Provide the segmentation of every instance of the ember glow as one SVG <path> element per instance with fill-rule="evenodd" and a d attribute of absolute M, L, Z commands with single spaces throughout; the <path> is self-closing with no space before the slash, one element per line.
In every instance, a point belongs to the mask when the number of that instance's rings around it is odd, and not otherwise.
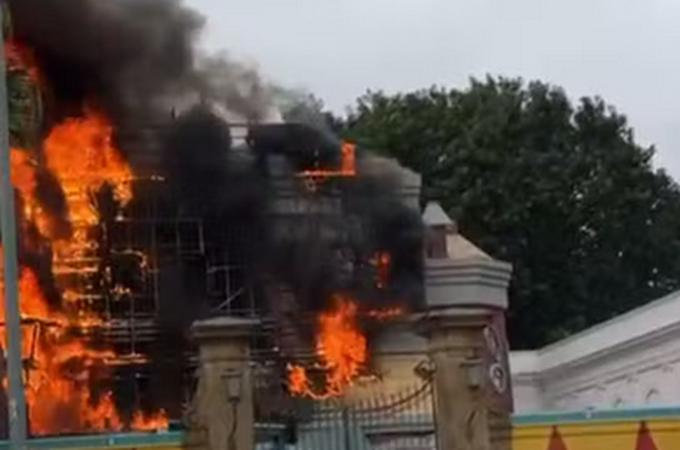
<path fill-rule="evenodd" d="M 391 268 L 391 255 L 386 252 L 378 252 L 375 256 L 372 262 L 377 269 L 377 282 L 376 284 L 379 289 L 383 289 L 388 285 Z"/>
<path fill-rule="evenodd" d="M 35 57 L 31 49 L 13 39 L 10 39 L 5 42 L 5 54 L 9 70 L 18 69 L 22 69 L 26 71 L 31 81 L 40 84 L 40 74 Z"/>
<path fill-rule="evenodd" d="M 403 309 L 398 307 L 389 308 L 378 310 L 372 310 L 367 313 L 367 316 L 378 321 L 386 321 L 395 319 L 400 317 L 404 315 Z"/>

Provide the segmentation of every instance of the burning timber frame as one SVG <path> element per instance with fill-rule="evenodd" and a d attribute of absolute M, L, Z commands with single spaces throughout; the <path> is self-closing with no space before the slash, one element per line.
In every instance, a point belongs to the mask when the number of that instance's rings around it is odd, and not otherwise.
<path fill-rule="evenodd" d="M 248 255 L 238 255 L 228 244 L 214 245 L 210 233 L 219 214 L 202 220 L 182 210 L 178 202 L 164 202 L 163 180 L 131 171 L 136 165 L 124 160 L 113 141 L 113 127 L 108 118 L 96 111 L 85 110 L 82 117 L 69 117 L 53 128 L 40 145 L 26 145 L 19 153 L 44 175 L 55 176 L 53 194 L 66 203 L 66 208 L 54 207 L 31 187 L 21 192 L 22 208 L 30 233 L 36 232 L 36 253 L 27 256 L 49 266 L 46 270 L 23 263 L 31 271 L 39 272 L 41 297 L 50 313 L 60 309 L 69 319 L 57 324 L 68 338 L 79 340 L 76 359 L 83 359 L 89 347 L 96 353 L 97 364 L 119 366 L 126 376 L 134 371 L 135 380 L 144 367 L 155 363 L 155 358 L 146 359 L 151 344 L 165 345 L 183 365 L 189 351 L 161 341 L 172 327 L 159 323 L 168 317 L 163 310 L 175 302 L 166 300 L 180 295 L 206 298 L 200 304 L 210 310 L 200 313 L 260 316 L 259 297 L 253 291 L 252 281 L 238 276 Z M 276 218 L 275 239 L 298 239 L 300 218 L 316 232 L 333 241 L 350 233 L 343 229 L 330 231 L 323 221 L 327 216 L 342 215 L 342 200 L 332 192 L 317 193 L 324 180 L 333 177 L 353 177 L 356 173 L 354 145 L 311 137 L 299 132 L 303 125 L 277 124 L 285 139 L 265 138 L 260 150 L 272 144 L 280 149 L 266 152 L 265 169 L 278 170 L 277 161 L 287 156 L 294 172 L 287 170 L 286 176 L 267 178 L 278 189 L 268 214 Z M 379 273 L 384 249 L 371 246 L 367 252 L 356 251 L 359 269 L 368 266 L 369 286 L 378 285 Z M 87 390 L 71 382 L 79 378 L 64 369 L 62 364 L 51 378 L 64 379 L 69 386 L 97 394 L 94 385 L 100 381 L 86 376 Z M 82 161 L 93 163 L 87 155 L 93 150 L 107 161 L 101 164 L 101 174 L 89 164 L 75 164 L 73 148 L 85 149 Z M 122 413 L 120 406 L 108 390 L 106 401 L 87 395 L 88 405 L 99 404 Z M 190 292 L 174 288 L 183 282 L 185 272 L 191 272 L 189 285 L 202 276 L 203 287 Z M 50 324 L 43 319 L 25 317 L 22 325 L 34 327 L 34 338 Z M 250 140 L 252 131 L 264 126 L 248 126 L 243 147 L 252 150 L 258 163 L 261 156 Z M 97 418 L 103 422 L 92 429 L 110 428 L 113 415 L 103 409 Z M 306 196 L 286 183 L 306 185 L 314 194 Z M 100 339 L 114 344 L 115 351 L 100 351 Z M 81 147 L 71 139 L 84 135 L 91 141 Z M 11 195 L 10 175 L 5 177 L 5 195 Z M 16 277 L 8 276 L 6 289 L 10 292 Z M 218 139 L 217 150 L 228 147 L 227 140 Z M 292 141 L 288 140 L 288 126 L 295 128 Z M 31 411 L 39 411 L 38 402 L 32 400 Z M 302 137 L 304 151 L 295 149 Z M 42 126 L 36 126 L 36 135 L 42 137 Z M 131 195 L 138 188 L 147 195 Z M 338 248 L 334 246 L 326 254 L 334 255 Z M 14 379 L 19 365 L 12 363 Z M 27 356 L 29 376 L 32 356 Z M 63 407 L 59 409 L 51 416 L 62 415 Z M 117 132 L 125 126 L 116 123 Z M 316 301 L 319 295 L 309 295 Z"/>
<path fill-rule="evenodd" d="M 111 292 L 102 292 L 93 281 L 99 270 L 100 257 L 95 254 L 98 250 L 95 244 L 84 252 L 63 260 L 63 264 L 55 274 L 58 283 L 68 287 L 68 295 L 85 310 L 94 309 L 105 318 L 105 338 L 117 345 L 121 363 L 135 360 L 134 356 L 144 353 L 144 347 L 158 337 L 157 320 L 164 293 L 162 287 L 164 271 L 170 270 L 182 261 L 195 261 L 203 266 L 205 277 L 205 290 L 215 313 L 225 313 L 241 315 L 256 315 L 257 309 L 252 289 L 238 278 L 243 265 L 231 255 L 216 254 L 206 240 L 202 221 L 198 218 L 183 215 L 164 207 L 158 191 L 163 190 L 164 181 L 156 179 L 135 181 L 134 185 L 150 194 L 149 201 L 137 202 L 131 210 L 108 226 L 108 232 L 111 239 L 109 256 L 128 262 L 128 274 L 106 274 L 114 279 L 118 277 L 132 277 L 135 281 L 135 288 L 121 288 L 115 285 Z"/>
<path fill-rule="evenodd" d="M 116 372 L 116 378 L 134 379 L 136 397 L 139 379 L 146 377 L 148 349 L 163 338 L 159 318 L 165 298 L 173 295 L 171 282 L 182 276 L 182 264 L 187 263 L 201 273 L 204 293 L 212 315 L 226 314 L 235 316 L 260 317 L 263 309 L 253 287 L 243 275 L 247 255 L 216 250 L 209 238 L 202 220 L 183 211 L 168 197 L 166 180 L 152 174 L 141 174 L 125 181 L 135 193 L 133 202 L 112 212 L 101 214 L 97 223 L 86 220 L 72 222 L 76 237 L 75 243 L 60 255 L 53 271 L 56 283 L 68 304 L 88 316 L 91 312 L 105 320 L 94 326 L 98 331 L 91 336 L 114 345 L 116 356 L 108 359 L 106 364 L 122 369 Z M 276 228 L 283 235 L 294 233 L 301 220 L 321 234 L 323 218 L 341 213 L 342 203 L 332 192 L 316 190 L 327 174 L 314 171 L 296 178 L 286 174 L 276 174 L 285 164 L 281 155 L 268 155 L 268 168 L 276 194 L 269 213 L 280 225 Z M 254 151 L 247 139 L 248 126 L 231 126 L 234 151 Z M 408 174 L 404 197 L 416 210 L 420 183 L 419 177 Z M 286 335 L 281 325 L 265 319 L 264 335 Z M 189 371 L 195 362 L 193 351 L 175 355 L 182 360 L 181 367 Z M 38 333 L 43 324 L 26 317 L 22 325 L 33 326 Z M 350 170 L 342 165 L 340 170 L 331 176 L 350 176 Z M 312 182 L 307 190 L 296 188 L 295 183 Z M 343 155 L 354 157 L 353 150 L 343 146 Z M 26 366 L 29 373 L 31 365 L 29 356 Z M 66 192 L 66 196 L 83 194 Z M 121 283 L 120 279 L 126 279 L 132 283 Z"/>
<path fill-rule="evenodd" d="M 249 255 L 217 254 L 206 237 L 202 219 L 184 214 L 164 200 L 165 181 L 156 175 L 132 180 L 132 188 L 137 192 L 144 192 L 143 198 L 136 194 L 134 203 L 110 225 L 112 256 L 137 260 L 139 289 L 113 289 L 112 296 L 93 289 L 90 277 L 94 272 L 97 262 L 96 247 L 65 262 L 63 270 L 57 274 L 60 278 L 76 277 L 72 281 L 63 280 L 64 284 L 74 287 L 69 291 L 84 308 L 96 308 L 107 320 L 106 332 L 109 339 L 121 345 L 121 354 L 133 356 L 143 351 L 144 345 L 154 340 L 157 335 L 157 316 L 164 293 L 161 288 L 164 271 L 181 261 L 193 260 L 203 265 L 206 292 L 212 309 L 210 314 L 225 314 L 243 316 L 261 316 L 262 311 L 253 288 L 243 277 L 244 260 Z M 294 180 L 276 174 L 283 165 L 280 157 L 270 157 L 269 165 L 277 195 L 271 207 L 272 216 L 282 223 L 281 231 L 285 233 L 294 232 L 296 222 L 295 218 L 307 218 L 309 226 L 317 226 L 322 217 L 340 213 L 340 201 L 331 195 L 312 192 L 307 196 L 300 196 L 300 191 L 293 187 Z M 403 201 L 417 211 L 420 188 L 420 177 L 408 171 L 404 171 Z M 248 124 L 230 125 L 234 150 L 239 151 L 251 151 L 247 138 Z M 306 179 L 319 183 L 312 172 Z"/>

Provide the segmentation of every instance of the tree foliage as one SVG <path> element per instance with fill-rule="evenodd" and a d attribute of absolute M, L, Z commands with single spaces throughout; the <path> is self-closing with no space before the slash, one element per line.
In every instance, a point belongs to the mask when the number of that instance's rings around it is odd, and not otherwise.
<path fill-rule="evenodd" d="M 425 199 L 439 199 L 465 235 L 493 256 L 514 263 L 514 276 L 510 291 L 509 331 L 515 348 L 535 347 L 563 337 L 677 289 L 680 284 L 680 193 L 676 185 L 665 173 L 652 169 L 651 161 L 655 149 L 638 146 L 625 117 L 599 98 L 585 98 L 573 104 L 561 89 L 538 82 L 524 84 L 521 80 L 487 78 L 483 81 L 473 80 L 466 90 L 445 90 L 439 88 L 390 96 L 377 91 L 360 98 L 344 132 L 360 144 L 383 152 L 423 175 Z"/>
<path fill-rule="evenodd" d="M 29 76 L 20 70 L 12 70 L 7 73 L 8 111 L 8 123 L 11 142 L 12 146 L 26 147 L 31 145 L 35 140 L 35 135 L 39 130 L 36 124 L 38 119 L 36 118 L 39 114 L 39 94 L 36 94 L 36 88 L 31 81 Z"/>

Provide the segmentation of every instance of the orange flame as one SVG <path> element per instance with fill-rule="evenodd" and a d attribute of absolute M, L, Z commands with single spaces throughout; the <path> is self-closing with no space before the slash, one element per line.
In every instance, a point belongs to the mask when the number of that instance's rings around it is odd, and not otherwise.
<path fill-rule="evenodd" d="M 93 314 L 84 313 L 73 307 L 57 311 L 50 307 L 43 295 L 37 277 L 31 270 L 24 268 L 20 272 L 19 291 L 22 325 L 22 350 L 27 369 L 25 373 L 26 393 L 32 433 L 40 435 L 61 432 L 74 432 L 90 430 L 121 430 L 122 426 L 111 392 L 106 392 L 98 398 L 91 398 L 89 387 L 95 368 L 107 369 L 108 361 L 117 356 L 111 351 L 90 349 L 83 338 L 91 328 L 103 325 L 101 318 Z M 36 194 L 38 164 L 34 154 L 24 149 L 13 148 L 10 155 L 12 182 L 18 192 L 22 207 L 21 230 L 31 223 L 45 237 L 51 240 L 53 258 L 52 269 L 55 275 L 97 270 L 98 261 L 90 257 L 97 244 L 88 237 L 89 227 L 97 224 L 99 218 L 90 197 L 106 184 L 111 186 L 118 201 L 125 206 L 131 199 L 132 171 L 112 143 L 112 127 L 106 117 L 93 111 L 86 111 L 85 117 L 68 119 L 54 127 L 44 143 L 41 161 L 57 180 L 64 192 L 73 233 L 69 239 L 57 239 L 52 219 L 42 205 Z M 33 51 L 13 38 L 4 43 L 9 70 L 24 70 L 30 80 L 39 86 L 44 86 L 40 67 Z M 135 414 L 131 425 L 132 429 L 145 430 L 167 428 L 167 415 L 161 411 L 152 415 Z M 77 295 L 62 285 L 62 297 L 67 303 Z M 74 267 L 70 260 L 88 261 L 92 261 L 84 267 Z M 4 322 L 4 301 L 0 306 L 0 319 Z M 5 349 L 5 334 L 0 332 L 0 342 Z"/>
<path fill-rule="evenodd" d="M 93 430 L 121 430 L 123 426 L 111 392 L 107 390 L 97 398 L 92 397 L 90 388 L 96 373 L 107 372 L 110 360 L 116 357 L 114 351 L 89 349 L 84 338 L 91 328 L 104 325 L 102 319 L 94 314 L 84 314 L 74 307 L 57 310 L 50 307 L 43 295 L 35 273 L 23 267 L 19 282 L 20 309 L 22 320 L 22 354 L 27 368 L 24 375 L 31 430 L 36 435 Z M 36 164 L 29 152 L 22 149 L 11 149 L 12 181 L 23 205 L 22 219 L 33 224 L 46 238 L 51 239 L 53 254 L 52 268 L 55 274 L 96 270 L 98 261 L 93 261 L 86 267 L 73 267 L 72 262 L 75 258 L 85 262 L 96 244 L 88 236 L 88 228 L 98 223 L 97 213 L 91 204 L 91 195 L 107 184 L 111 186 L 116 197 L 123 205 L 131 200 L 132 171 L 112 144 L 112 127 L 102 115 L 90 112 L 83 118 L 69 119 L 54 128 L 44 143 L 45 163 L 60 184 L 65 194 L 73 235 L 67 239 L 56 239 L 51 226 L 52 220 L 43 209 L 36 195 Z M 168 419 L 163 411 L 151 415 L 135 414 L 130 428 L 141 430 L 153 430 L 167 428 Z M 75 297 L 74 292 L 63 289 L 62 296 L 67 302 Z M 0 333 L 0 342 L 5 349 L 5 333 Z M 0 319 L 4 320 L 4 302 L 0 307 Z"/>
<path fill-rule="evenodd" d="M 307 375 L 306 369 L 304 367 L 290 364 L 288 367 L 288 384 L 289 390 L 292 394 L 302 396 L 308 396 L 314 398 L 318 397 L 311 390 L 310 385 L 310 381 Z"/>
<path fill-rule="evenodd" d="M 339 169 L 321 169 L 307 170 L 299 172 L 297 175 L 308 179 L 322 179 L 336 177 L 352 177 L 356 176 L 356 145 L 346 141 L 341 142 L 341 160 Z"/>
<path fill-rule="evenodd" d="M 53 258 L 53 270 L 56 275 L 97 271 L 97 260 L 85 267 L 79 266 L 75 267 L 70 261 L 79 260 L 83 261 L 90 257 L 97 244 L 89 238 L 89 228 L 100 220 L 90 197 L 105 185 L 111 186 L 117 199 L 122 205 L 126 205 L 132 198 L 131 183 L 133 179 L 132 171 L 112 143 L 113 128 L 106 118 L 101 114 L 88 111 L 85 117 L 68 119 L 54 128 L 44 143 L 45 158 L 47 167 L 56 178 L 64 191 L 70 220 L 73 230 L 71 238 L 66 240 L 52 240 Z M 54 229 L 43 226 L 52 222 L 44 220 L 38 224 L 38 229 L 47 237 L 54 238 Z M 73 291 L 66 289 L 63 293 L 64 300 L 68 303 L 78 297 Z M 82 322 L 88 320 L 87 316 L 81 315 Z"/>
<path fill-rule="evenodd" d="M 337 300 L 336 311 L 319 315 L 320 330 L 317 343 L 317 352 L 324 362 L 324 366 L 328 370 L 327 383 L 328 391 L 334 395 L 340 395 L 344 387 L 350 384 L 353 379 L 358 375 L 359 371 L 366 359 L 367 354 L 366 339 L 359 329 L 356 322 L 357 314 L 357 305 L 352 300 L 339 298 Z"/>
<path fill-rule="evenodd" d="M 325 383 L 324 392 L 320 394 L 313 392 L 310 381 L 304 368 L 293 365 L 289 366 L 289 388 L 292 394 L 317 399 L 322 399 L 340 396 L 359 374 L 367 358 L 367 350 L 366 339 L 359 327 L 357 321 L 358 308 L 355 302 L 350 299 L 339 297 L 335 297 L 335 310 L 320 314 L 318 321 L 318 332 L 316 340 L 316 353 L 325 372 Z"/>
<path fill-rule="evenodd" d="M 71 331 L 77 324 L 72 322 L 62 313 L 51 310 L 40 289 L 36 275 L 30 269 L 22 268 L 19 281 L 19 293 L 22 324 L 22 356 L 28 369 L 24 376 L 31 429 L 36 436 L 56 432 L 73 432 L 85 429 L 99 429 L 105 424 L 116 429 L 120 429 L 120 421 L 110 395 L 106 395 L 97 401 L 90 396 L 89 385 L 93 367 L 104 363 L 106 359 L 115 356 L 112 352 L 88 349 Z M 0 317 L 4 325 L 5 315 L 4 304 L 0 309 Z M 0 338 L 3 348 L 7 348 L 4 331 Z"/>
<path fill-rule="evenodd" d="M 71 222 L 75 224 L 82 223 L 89 225 L 95 225 L 98 219 L 96 211 L 91 205 L 90 194 L 97 191 L 106 184 L 111 185 L 118 200 L 125 204 L 132 199 L 131 182 L 133 178 L 131 170 L 112 144 L 112 126 L 101 114 L 89 112 L 84 118 L 75 118 L 69 119 L 53 129 L 44 144 L 47 167 L 57 178 L 65 193 Z"/>
<path fill-rule="evenodd" d="M 37 178 L 37 164 L 35 160 L 28 150 L 17 148 L 12 148 L 10 154 L 11 176 L 13 185 L 19 193 L 23 207 L 22 211 L 25 220 L 36 225 L 40 231 L 49 229 L 50 219 L 47 213 L 42 209 L 36 196 Z"/>
<path fill-rule="evenodd" d="M 36 188 L 37 184 L 35 166 L 27 150 L 12 147 L 10 155 L 11 176 L 13 185 L 24 197 L 32 195 Z"/>
<path fill-rule="evenodd" d="M 167 430 L 169 421 L 166 412 L 161 409 L 158 412 L 148 415 L 138 411 L 134 414 L 131 428 L 138 431 L 152 431 Z"/>

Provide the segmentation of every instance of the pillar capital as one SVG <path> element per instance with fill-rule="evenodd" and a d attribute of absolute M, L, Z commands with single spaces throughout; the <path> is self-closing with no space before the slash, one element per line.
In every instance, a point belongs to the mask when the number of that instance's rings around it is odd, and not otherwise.
<path fill-rule="evenodd" d="M 513 266 L 505 262 L 494 259 L 460 234 L 454 223 L 437 203 L 429 203 L 422 218 L 426 226 L 425 253 L 424 265 L 426 304 L 428 311 L 450 309 L 449 314 L 468 316 L 470 311 L 478 309 L 506 310 L 508 306 L 507 291 Z"/>
<path fill-rule="evenodd" d="M 249 338 L 260 324 L 260 319 L 226 316 L 221 316 L 195 322 L 191 328 L 191 334 L 193 339 L 200 344 L 214 342 L 223 342 L 226 340 L 236 340 Z"/>
<path fill-rule="evenodd" d="M 428 309 L 457 308 L 486 308 L 505 311 L 508 307 L 507 291 L 512 269 L 510 265 L 501 261 L 477 257 L 461 259 L 425 259 L 425 272 L 426 300 Z"/>

